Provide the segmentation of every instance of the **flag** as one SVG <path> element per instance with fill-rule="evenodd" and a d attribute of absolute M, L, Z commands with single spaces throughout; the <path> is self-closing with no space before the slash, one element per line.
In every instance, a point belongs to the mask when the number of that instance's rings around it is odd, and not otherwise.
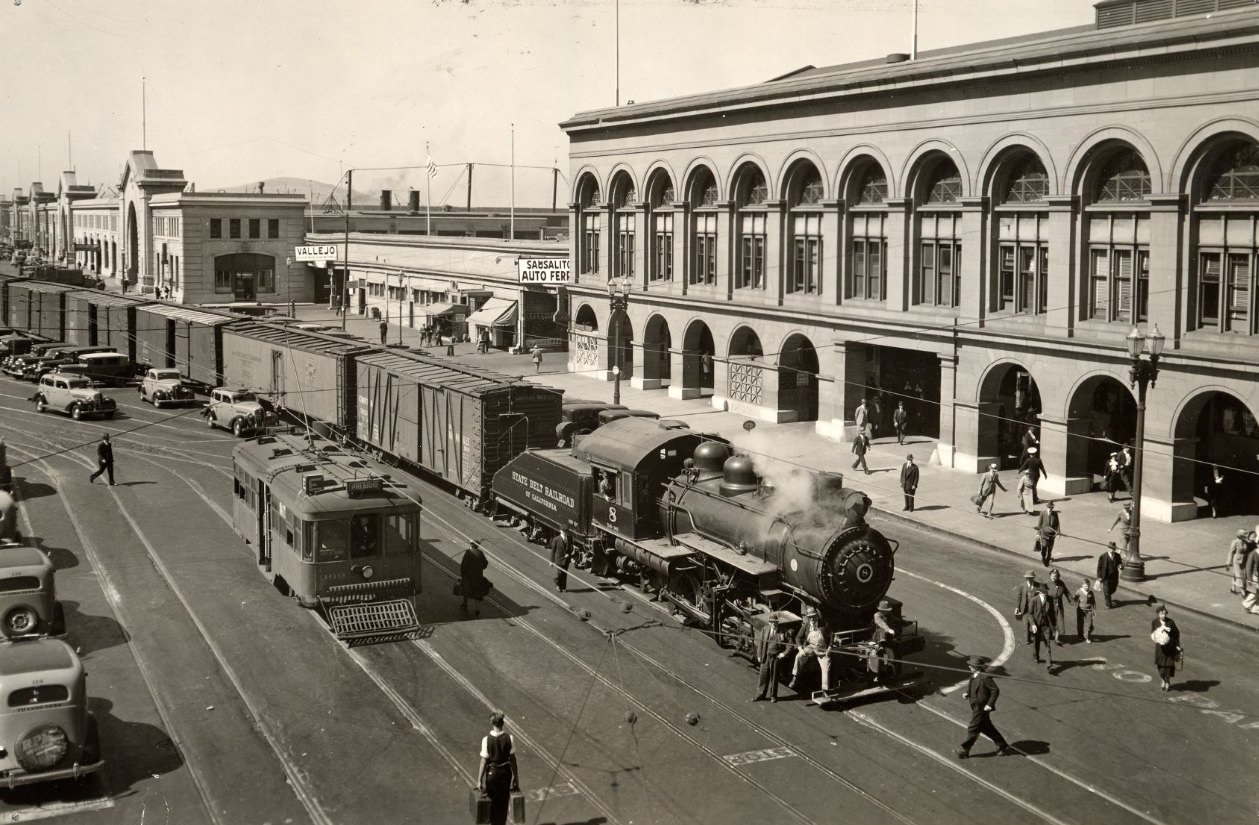
<path fill-rule="evenodd" d="M 429 177 L 434 177 L 438 174 L 438 169 L 437 165 L 430 156 L 427 159 L 426 164 Z"/>

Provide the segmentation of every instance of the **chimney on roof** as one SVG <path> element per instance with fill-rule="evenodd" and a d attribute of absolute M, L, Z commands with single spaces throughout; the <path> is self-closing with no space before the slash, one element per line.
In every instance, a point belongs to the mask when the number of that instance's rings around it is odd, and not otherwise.
<path fill-rule="evenodd" d="M 265 181 L 261 181 L 263 182 L 258 182 L 257 187 L 257 191 L 259 194 L 263 194 L 265 189 Z"/>
<path fill-rule="evenodd" d="M 380 211 L 390 211 L 392 203 L 392 194 L 391 190 L 383 189 L 380 194 Z"/>

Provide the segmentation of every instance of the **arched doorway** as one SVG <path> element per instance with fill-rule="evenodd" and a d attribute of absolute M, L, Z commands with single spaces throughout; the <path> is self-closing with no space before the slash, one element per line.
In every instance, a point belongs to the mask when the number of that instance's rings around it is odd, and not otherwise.
<path fill-rule="evenodd" d="M 716 354 L 715 345 L 710 329 L 704 321 L 694 321 L 688 326 L 684 336 L 682 362 L 683 397 L 697 397 L 712 396 L 715 385 L 715 376 L 714 360 Z"/>
<path fill-rule="evenodd" d="M 818 383 L 819 361 L 811 341 L 803 335 L 793 334 L 784 343 L 779 354 L 778 377 L 778 408 L 795 412 L 794 421 L 812 421 L 817 419 L 818 407 Z"/>
<path fill-rule="evenodd" d="M 634 374 L 634 354 L 633 349 L 634 329 L 627 313 L 622 310 L 614 313 L 609 321 L 609 329 L 607 343 L 607 357 L 608 369 L 612 370 L 619 367 L 621 380 L 630 380 Z"/>
<path fill-rule="evenodd" d="M 1246 404 L 1230 393 L 1212 390 L 1192 398 L 1181 411 L 1175 423 L 1176 440 L 1192 439 L 1192 448 L 1183 452 L 1177 448 L 1177 458 L 1173 466 L 1173 490 L 1191 482 L 1194 498 L 1206 499 L 1205 489 L 1213 476 L 1212 467 L 1218 467 L 1224 479 L 1217 509 L 1220 516 L 1259 514 L 1259 424 L 1254 413 Z"/>
<path fill-rule="evenodd" d="M 127 234 L 128 244 L 125 250 L 126 254 L 126 280 L 135 283 L 138 279 L 138 268 L 140 253 L 138 223 L 134 203 L 128 205 L 127 222 Z"/>
<path fill-rule="evenodd" d="M 570 339 L 570 369 L 578 373 L 593 376 L 599 371 L 599 355 L 601 344 L 598 334 L 599 326 L 598 318 L 592 306 L 588 304 L 581 304 L 575 313 L 569 335 Z"/>
<path fill-rule="evenodd" d="M 657 388 L 668 385 L 671 381 L 671 336 L 667 321 L 659 314 L 652 316 L 648 321 L 644 336 L 642 362 L 642 376 L 644 388 Z"/>
<path fill-rule="evenodd" d="M 729 348 L 727 393 L 730 400 L 760 406 L 763 402 L 763 370 L 759 360 L 763 355 L 763 349 L 758 335 L 750 327 L 744 326 L 737 329 L 731 338 Z"/>
<path fill-rule="evenodd" d="M 1069 403 L 1068 465 L 1076 466 L 1082 453 L 1086 456 L 1086 475 L 1103 476 L 1110 452 L 1120 452 L 1123 446 L 1131 444 L 1135 436 L 1136 422 L 1136 402 L 1130 389 L 1112 376 L 1093 376 L 1082 383 L 1076 390 Z"/>
<path fill-rule="evenodd" d="M 995 457 L 1001 469 L 1018 467 L 1022 449 L 1022 437 L 1029 426 L 1038 428 L 1042 403 L 1036 383 L 1029 372 L 1019 364 L 1006 363 L 995 365 L 986 375 L 980 387 L 979 429 L 977 442 L 980 457 Z"/>

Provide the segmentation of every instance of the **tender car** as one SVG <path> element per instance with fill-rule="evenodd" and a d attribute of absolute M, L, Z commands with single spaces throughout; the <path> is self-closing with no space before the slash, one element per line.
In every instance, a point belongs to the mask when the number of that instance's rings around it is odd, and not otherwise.
<path fill-rule="evenodd" d="M 106 418 L 113 418 L 117 410 L 117 403 L 91 386 L 91 382 L 84 376 L 52 372 L 40 377 L 38 390 L 34 397 L 37 411 L 42 413 L 50 409 L 65 413 L 77 420 L 90 416 L 102 416 Z"/>
<path fill-rule="evenodd" d="M 243 437 L 256 431 L 262 427 L 267 417 L 254 392 L 245 388 L 217 388 L 212 390 L 210 400 L 206 405 L 204 414 L 210 428 L 218 427 L 231 430 L 236 437 Z"/>
<path fill-rule="evenodd" d="M 33 636 L 61 636 L 66 632 L 64 610 L 56 595 L 54 576 L 55 566 L 45 553 L 35 547 L 26 546 L 0 545 L 0 631 L 5 639 L 10 640 Z"/>
<path fill-rule="evenodd" d="M 123 386 L 135 376 L 136 366 L 127 355 L 114 352 L 91 352 L 78 355 L 76 359 L 58 367 L 58 371 L 68 374 L 80 374 L 94 382 L 108 384 L 114 386 Z"/>
<path fill-rule="evenodd" d="M 0 786 L 10 788 L 41 782 L 82 778 L 100 770 L 104 765 L 96 719 L 88 709 L 85 669 L 79 657 L 67 643 L 58 639 L 38 638 L 0 646 Z"/>
<path fill-rule="evenodd" d="M 183 377 L 178 369 L 170 368 L 152 368 L 145 373 L 139 388 L 140 400 L 152 403 L 156 409 L 168 404 L 182 405 L 195 401 L 195 395 L 192 389 L 183 383 Z"/>
<path fill-rule="evenodd" d="M 557 446 L 562 447 L 571 446 L 573 436 L 587 434 L 594 431 L 600 424 L 598 417 L 599 413 L 611 409 L 627 409 L 622 405 L 603 402 L 579 403 L 563 403 L 561 410 L 561 421 L 556 427 Z"/>

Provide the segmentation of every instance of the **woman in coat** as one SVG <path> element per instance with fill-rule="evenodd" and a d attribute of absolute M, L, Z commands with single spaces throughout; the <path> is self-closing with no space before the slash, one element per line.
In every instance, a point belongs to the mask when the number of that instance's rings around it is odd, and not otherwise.
<path fill-rule="evenodd" d="M 1151 639 L 1155 644 L 1155 663 L 1162 681 L 1161 690 L 1166 691 L 1170 690 L 1170 679 L 1175 675 L 1175 666 L 1182 653 L 1179 630 L 1174 621 L 1170 619 L 1166 606 L 1159 603 L 1156 607 L 1156 617 L 1152 621 Z"/>
<path fill-rule="evenodd" d="M 469 598 L 474 601 L 475 615 L 480 616 L 480 602 L 488 593 L 492 586 L 483 573 L 488 566 L 488 562 L 478 542 L 472 541 L 460 561 L 460 582 L 462 599 L 461 610 L 467 611 Z"/>

